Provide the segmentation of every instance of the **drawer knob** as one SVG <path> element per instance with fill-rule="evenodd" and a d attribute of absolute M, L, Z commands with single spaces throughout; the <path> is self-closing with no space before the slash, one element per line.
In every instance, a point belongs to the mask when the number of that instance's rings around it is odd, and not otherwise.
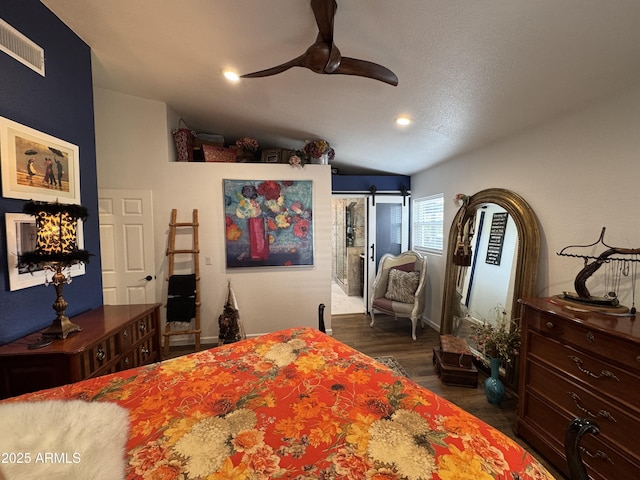
<path fill-rule="evenodd" d="M 139 326 L 140 332 L 145 332 L 147 327 L 146 328 L 146 324 L 144 322 L 140 322 Z"/>
<path fill-rule="evenodd" d="M 549 329 L 553 329 L 554 327 L 554 326 L 553 322 L 549 321 L 546 322 L 546 327 Z"/>
<path fill-rule="evenodd" d="M 125 358 L 124 363 L 128 368 L 130 362 L 129 359 L 130 358 Z"/>
<path fill-rule="evenodd" d="M 595 340 L 595 338 L 592 332 L 588 332 L 586 336 L 586 338 L 589 343 L 593 343 Z"/>
<path fill-rule="evenodd" d="M 96 355 L 96 359 L 99 361 L 103 361 L 106 355 L 105 354 L 104 350 L 100 347 L 97 352 Z"/>
<path fill-rule="evenodd" d="M 148 356 L 150 352 L 148 348 L 144 347 L 141 349 L 141 353 L 143 357 L 144 357 Z"/>
<path fill-rule="evenodd" d="M 123 336 L 126 337 L 128 337 L 128 331 L 126 330 L 123 331 Z"/>

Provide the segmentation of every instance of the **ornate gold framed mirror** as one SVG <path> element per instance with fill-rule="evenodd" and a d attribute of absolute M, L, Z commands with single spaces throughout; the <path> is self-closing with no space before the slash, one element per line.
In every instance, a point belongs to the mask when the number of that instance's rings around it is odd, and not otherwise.
<path fill-rule="evenodd" d="M 458 237 L 461 227 L 465 232 L 474 231 L 476 216 L 483 209 L 494 208 L 500 213 L 494 214 L 494 218 L 506 219 L 505 211 L 515 227 L 513 246 L 513 259 L 504 259 L 509 261 L 509 277 L 504 306 L 511 318 L 519 320 L 521 307 L 518 299 L 535 295 L 540 245 L 540 233 L 538 223 L 533 211 L 524 199 L 514 192 L 505 189 L 494 188 L 481 191 L 470 197 L 457 213 L 451 225 L 448 242 L 440 334 L 454 334 L 454 319 L 459 313 L 463 302 L 462 287 L 465 283 L 464 277 L 468 274 L 470 267 L 454 264 L 454 257 L 458 243 Z M 479 262 L 490 263 L 494 261 L 495 251 L 491 251 L 491 238 L 484 249 L 472 249 L 471 255 Z M 474 288 L 483 285 L 483 277 L 477 273 L 473 281 Z M 484 280 L 485 285 L 493 280 Z M 500 254 L 503 247 L 500 243 Z"/>

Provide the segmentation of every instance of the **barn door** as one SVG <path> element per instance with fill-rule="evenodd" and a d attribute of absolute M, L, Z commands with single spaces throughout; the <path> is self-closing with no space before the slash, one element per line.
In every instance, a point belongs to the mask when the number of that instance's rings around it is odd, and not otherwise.
<path fill-rule="evenodd" d="M 370 294 L 380 259 L 386 252 L 396 255 L 409 249 L 409 197 L 398 195 L 368 196 L 367 215 L 367 248 L 365 252 L 366 259 L 365 264 L 365 276 L 366 280 L 365 285 L 365 303 L 369 312 Z"/>

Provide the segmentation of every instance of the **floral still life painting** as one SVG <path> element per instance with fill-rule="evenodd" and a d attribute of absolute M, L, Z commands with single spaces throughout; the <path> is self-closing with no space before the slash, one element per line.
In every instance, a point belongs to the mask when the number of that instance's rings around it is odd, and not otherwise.
<path fill-rule="evenodd" d="M 298 266 L 313 265 L 313 244 L 312 181 L 260 180 L 230 180 L 224 179 L 226 268 L 264 266 Z"/>

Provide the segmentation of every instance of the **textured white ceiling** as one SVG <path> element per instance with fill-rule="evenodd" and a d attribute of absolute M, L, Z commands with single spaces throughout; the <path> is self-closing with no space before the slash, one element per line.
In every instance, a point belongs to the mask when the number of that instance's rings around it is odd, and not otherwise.
<path fill-rule="evenodd" d="M 298 67 L 278 75 L 230 84 L 220 74 L 229 67 L 243 74 L 274 66 L 301 55 L 318 35 L 310 3 L 303 0 L 41 0 L 92 48 L 95 86 L 168 103 L 193 129 L 223 134 L 228 141 L 247 135 L 258 139 L 262 148 L 301 148 L 305 139 L 326 138 L 336 150 L 335 166 L 347 173 L 386 173 L 411 174 L 607 96 L 640 83 L 640 0 L 338 0 L 334 39 L 344 56 L 360 58 L 386 66 L 399 76 L 398 87 L 359 77 L 317 74 Z M 392 123 L 398 114 L 409 114 L 416 122 L 402 129 Z"/>

